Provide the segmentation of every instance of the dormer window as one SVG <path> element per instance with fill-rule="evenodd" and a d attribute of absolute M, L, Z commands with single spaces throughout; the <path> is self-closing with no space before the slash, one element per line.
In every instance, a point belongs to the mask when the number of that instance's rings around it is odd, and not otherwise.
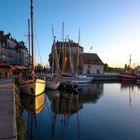
<path fill-rule="evenodd" d="M 10 39 L 12 38 L 12 37 L 10 33 L 8 35 L 9 40 Z"/>

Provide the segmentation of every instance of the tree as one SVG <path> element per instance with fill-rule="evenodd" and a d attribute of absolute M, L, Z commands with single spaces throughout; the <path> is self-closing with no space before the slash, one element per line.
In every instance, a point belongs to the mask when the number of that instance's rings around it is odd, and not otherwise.
<path fill-rule="evenodd" d="M 109 72 L 109 68 L 107 63 L 105 63 L 104 66 L 104 70 L 105 72 Z"/>
<path fill-rule="evenodd" d="M 35 67 L 35 71 L 38 72 L 42 72 L 44 67 L 40 64 L 38 63 Z"/>

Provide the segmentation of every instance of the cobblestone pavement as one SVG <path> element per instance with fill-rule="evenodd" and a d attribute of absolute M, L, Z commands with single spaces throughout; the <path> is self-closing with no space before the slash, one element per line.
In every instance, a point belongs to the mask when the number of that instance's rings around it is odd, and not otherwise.
<path fill-rule="evenodd" d="M 9 79 L 4 79 L 0 80 L 0 140 L 3 139 L 11 140 L 15 140 L 17 139 L 16 122 L 16 117 L 15 100 L 15 91 L 14 84 L 13 80 Z"/>

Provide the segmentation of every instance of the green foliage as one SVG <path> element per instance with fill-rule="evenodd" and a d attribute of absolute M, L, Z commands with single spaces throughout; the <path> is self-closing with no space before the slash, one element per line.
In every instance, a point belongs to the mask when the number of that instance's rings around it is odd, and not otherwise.
<path fill-rule="evenodd" d="M 109 72 L 109 68 L 107 63 L 105 63 L 104 66 L 104 70 L 105 72 Z"/>
<path fill-rule="evenodd" d="M 113 67 L 109 67 L 107 63 L 105 63 L 104 66 L 104 72 L 118 72 L 118 73 L 122 71 L 122 68 Z"/>
<path fill-rule="evenodd" d="M 48 72 L 49 70 L 50 69 L 46 67 L 41 65 L 41 64 L 38 63 L 35 67 L 35 71 L 38 72 Z"/>

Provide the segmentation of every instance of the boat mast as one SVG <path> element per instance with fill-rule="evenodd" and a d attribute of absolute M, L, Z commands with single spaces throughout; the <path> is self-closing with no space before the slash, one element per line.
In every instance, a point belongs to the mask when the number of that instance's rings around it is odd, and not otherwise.
<path fill-rule="evenodd" d="M 79 53 L 80 49 L 79 51 L 80 38 L 80 28 L 79 30 L 78 40 L 77 53 L 77 65 L 76 72 L 78 75 L 79 71 Z"/>
<path fill-rule="evenodd" d="M 71 72 L 73 75 L 73 64 L 71 51 L 71 45 L 69 37 L 68 38 L 68 46 L 69 58 L 70 66 Z"/>
<path fill-rule="evenodd" d="M 30 0 L 31 4 L 30 8 L 31 12 L 30 10 L 31 14 L 30 12 L 31 16 L 31 41 L 32 55 L 32 71 L 34 71 L 34 40 L 33 36 L 34 38 L 33 25 L 33 0 Z"/>
<path fill-rule="evenodd" d="M 59 73 L 60 74 L 61 72 L 60 66 L 59 63 L 60 61 L 59 61 L 58 52 L 57 52 L 57 46 L 56 46 L 55 38 L 56 38 L 54 34 L 54 30 L 52 25 L 52 34 L 53 34 L 53 39 L 54 41 L 53 40 L 52 55 L 53 55 L 52 62 L 53 65 L 52 66 L 53 67 L 53 71 L 52 72 L 54 71 L 54 65 L 56 69 L 55 69 L 55 72 L 58 74 Z M 53 61 L 55 61 L 53 62 Z M 55 63 L 54 63 L 55 62 Z"/>
<path fill-rule="evenodd" d="M 52 72 L 52 76 L 54 72 L 54 60 L 55 62 L 54 57 L 54 52 L 55 40 L 54 32 L 53 25 L 52 26 L 52 30 L 53 40 L 52 53 L 52 67 L 51 65 Z"/>
<path fill-rule="evenodd" d="M 61 64 L 62 68 L 61 66 L 62 73 L 64 73 L 64 21 L 62 24 L 62 66 Z"/>
<path fill-rule="evenodd" d="M 29 54 L 29 70 L 30 68 L 30 20 L 28 18 L 28 42 Z"/>

